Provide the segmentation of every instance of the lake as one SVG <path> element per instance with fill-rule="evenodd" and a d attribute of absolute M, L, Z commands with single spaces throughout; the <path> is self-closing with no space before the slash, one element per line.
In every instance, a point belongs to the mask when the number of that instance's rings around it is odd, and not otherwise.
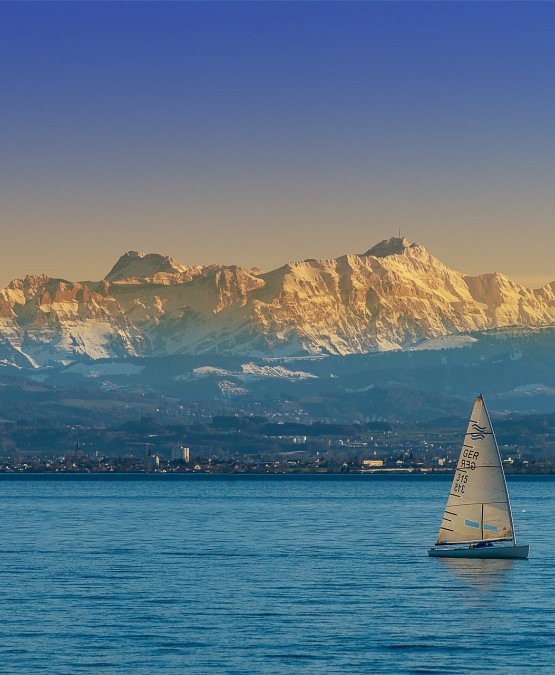
<path fill-rule="evenodd" d="M 553 672 L 555 623 L 554 541 L 551 532 L 555 477 L 521 476 L 508 478 L 518 540 L 532 545 L 530 561 L 429 559 L 426 551 L 435 541 L 451 480 L 450 476 L 168 476 L 88 475 L 24 476 L 0 475 L 1 538 L 0 629 L 1 673 L 370 673 Z"/>

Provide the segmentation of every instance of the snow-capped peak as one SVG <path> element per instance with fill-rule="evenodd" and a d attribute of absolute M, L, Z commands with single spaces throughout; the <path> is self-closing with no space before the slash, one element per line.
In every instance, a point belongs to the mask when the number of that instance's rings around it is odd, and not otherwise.
<path fill-rule="evenodd" d="M 187 268 L 169 256 L 165 256 L 154 253 L 146 254 L 142 252 L 134 251 L 129 251 L 121 256 L 110 272 L 104 277 L 108 281 L 120 281 L 130 279 L 151 279 L 157 274 L 181 274 L 187 271 Z"/>
<path fill-rule="evenodd" d="M 471 277 L 450 268 L 428 253 L 424 247 L 395 236 L 374 246 L 365 255 L 346 255 L 336 259 L 300 261 L 260 275 L 236 266 L 184 266 L 167 256 L 131 251 L 122 256 L 103 282 L 72 282 L 44 277 L 31 277 L 13 282 L 8 289 L 0 290 L 0 360 L 4 342 L 40 364 L 55 360 L 74 360 L 81 357 L 105 358 L 117 355 L 228 353 L 250 356 L 289 356 L 303 354 L 348 354 L 419 346 L 422 341 L 509 326 L 536 327 L 555 324 L 555 283 L 536 290 L 523 288 L 498 273 Z"/>
<path fill-rule="evenodd" d="M 421 249 L 422 247 L 417 242 L 411 243 L 404 237 L 392 237 L 378 243 L 363 254 L 364 256 L 385 257 L 392 255 L 396 255 L 405 253 L 406 249 Z"/>

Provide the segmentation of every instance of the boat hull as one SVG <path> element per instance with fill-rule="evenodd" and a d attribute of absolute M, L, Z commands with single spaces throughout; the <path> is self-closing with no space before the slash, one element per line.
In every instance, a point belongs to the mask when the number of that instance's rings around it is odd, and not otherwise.
<path fill-rule="evenodd" d="M 430 557 L 459 558 L 488 559 L 527 559 L 529 556 L 529 544 L 521 545 L 477 548 L 463 547 L 458 548 L 452 547 L 438 547 L 430 549 L 428 552 Z"/>

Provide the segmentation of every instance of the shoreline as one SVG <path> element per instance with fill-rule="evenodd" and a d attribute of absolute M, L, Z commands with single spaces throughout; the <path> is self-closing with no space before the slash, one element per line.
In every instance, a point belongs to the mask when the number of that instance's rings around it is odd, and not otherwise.
<path fill-rule="evenodd" d="M 369 476 L 386 477 L 452 477 L 455 472 L 451 471 L 415 470 L 417 469 L 383 469 L 343 472 L 339 471 L 311 470 L 283 471 L 209 471 L 205 470 L 175 471 L 85 471 L 70 470 L 66 471 L 0 471 L 0 480 L 5 478 L 26 477 L 34 478 L 43 477 L 47 478 L 64 477 L 120 477 L 125 476 L 148 479 L 153 478 L 188 478 L 197 476 L 208 477 L 228 477 L 232 476 L 247 477 L 327 477 L 348 478 Z M 514 471 L 506 472 L 507 478 L 527 476 L 537 477 L 544 476 L 548 477 L 555 476 L 555 467 L 542 471 Z"/>

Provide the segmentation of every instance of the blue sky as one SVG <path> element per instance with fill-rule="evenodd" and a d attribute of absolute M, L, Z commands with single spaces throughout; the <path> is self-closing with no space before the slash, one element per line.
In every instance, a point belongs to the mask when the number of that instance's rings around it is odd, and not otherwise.
<path fill-rule="evenodd" d="M 124 250 L 135 249 L 169 254 L 184 263 L 232 263 L 269 269 L 292 259 L 336 257 L 346 252 L 361 252 L 399 230 L 453 267 L 472 274 L 497 270 L 533 286 L 555 279 L 551 252 L 555 243 L 555 182 L 554 3 L 358 2 L 15 2 L 0 4 L 0 78 L 2 93 L 0 152 L 0 226 L 2 230 L 0 285 L 29 272 L 76 279 L 101 278 Z"/>

